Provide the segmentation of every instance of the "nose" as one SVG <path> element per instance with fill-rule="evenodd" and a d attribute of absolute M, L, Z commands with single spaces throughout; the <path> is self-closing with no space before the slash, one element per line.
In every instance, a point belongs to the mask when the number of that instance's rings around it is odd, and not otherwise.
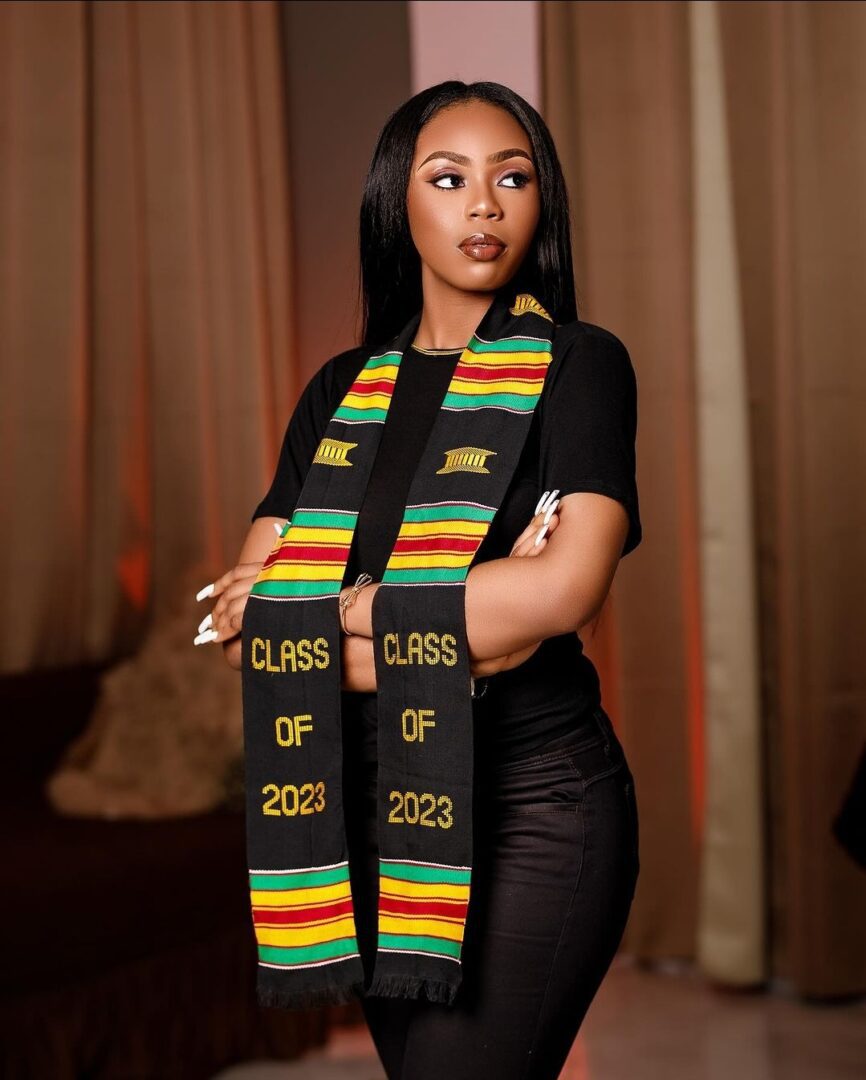
<path fill-rule="evenodd" d="M 493 188 L 484 187 L 468 208 L 468 216 L 473 219 L 479 217 L 490 219 L 499 219 L 502 213 L 501 206 L 496 197 Z"/>

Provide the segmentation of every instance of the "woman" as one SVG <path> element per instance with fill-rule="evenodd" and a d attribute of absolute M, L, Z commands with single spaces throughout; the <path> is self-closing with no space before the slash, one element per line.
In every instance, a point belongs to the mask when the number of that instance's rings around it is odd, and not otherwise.
<path fill-rule="evenodd" d="M 627 350 L 612 333 L 576 318 L 565 183 L 548 129 L 530 104 L 501 84 L 449 81 L 420 92 L 394 113 L 380 135 L 366 183 L 361 213 L 361 265 L 365 304 L 363 344 L 330 359 L 309 382 L 289 423 L 272 487 L 257 508 L 237 566 L 201 593 L 219 598 L 195 641 L 221 641 L 229 664 L 241 667 L 240 625 L 249 592 L 279 529 L 290 517 L 326 425 L 370 352 L 420 311 L 413 346 L 404 358 L 353 538 L 342 597 L 363 570 L 373 579 L 346 609 L 341 647 L 346 820 L 360 953 L 369 974 L 376 947 L 377 868 L 376 801 L 376 671 L 373 652 L 372 605 L 400 523 L 412 474 L 459 357 L 497 294 L 524 290 L 542 301 L 554 324 L 551 364 L 516 471 L 466 578 L 466 627 L 474 679 L 475 794 L 473 887 L 463 946 L 464 978 L 453 1005 L 368 995 L 361 1003 L 388 1078 L 419 1080 L 445 1077 L 556 1078 L 622 937 L 639 872 L 637 815 L 633 777 L 601 700 L 597 676 L 576 635 L 602 608 L 620 558 L 642 539 L 635 479 L 636 382 Z"/>

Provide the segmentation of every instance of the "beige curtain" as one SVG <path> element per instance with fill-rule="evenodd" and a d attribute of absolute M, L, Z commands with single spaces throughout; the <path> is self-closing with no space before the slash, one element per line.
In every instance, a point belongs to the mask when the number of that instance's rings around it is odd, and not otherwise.
<path fill-rule="evenodd" d="M 292 355 L 290 234 L 283 65 L 276 3 L 43 3 L 0 4 L 0 125 L 0 349 L 0 496 L 4 510 L 3 552 L 8 617 L 0 630 L 0 672 L 104 660 L 127 653 L 186 567 L 197 562 L 221 572 L 236 556 L 252 507 L 269 482 L 286 415 L 297 395 Z"/>
<path fill-rule="evenodd" d="M 866 428 L 863 424 L 866 318 L 861 298 L 866 252 L 862 191 L 866 185 L 865 5 L 837 3 L 552 3 L 541 4 L 546 112 L 566 168 L 573 202 L 581 317 L 615 329 L 630 349 L 640 382 L 639 477 L 646 542 L 621 567 L 601 640 L 590 645 L 635 773 L 641 816 L 642 872 L 624 947 L 642 958 L 692 958 L 713 979 L 741 985 L 772 977 L 812 996 L 866 989 L 865 876 L 833 841 L 829 829 L 866 735 L 866 695 L 858 653 L 866 622 L 862 553 L 866 548 Z"/>

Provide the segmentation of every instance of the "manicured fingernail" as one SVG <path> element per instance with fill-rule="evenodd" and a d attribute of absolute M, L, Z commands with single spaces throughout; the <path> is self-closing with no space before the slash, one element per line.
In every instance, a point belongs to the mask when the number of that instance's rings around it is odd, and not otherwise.
<path fill-rule="evenodd" d="M 211 625 L 212 621 L 213 614 L 209 613 L 201 622 L 198 627 L 198 633 L 200 634 L 203 632 Z"/>
<path fill-rule="evenodd" d="M 207 630 L 197 636 L 194 640 L 194 645 L 199 645 L 211 642 L 217 640 L 219 635 L 217 630 Z"/>
<path fill-rule="evenodd" d="M 550 517 L 556 508 L 558 504 L 559 500 L 557 499 L 548 506 L 545 516 L 543 520 L 546 526 L 549 521 Z"/>
<path fill-rule="evenodd" d="M 548 528 L 548 524 L 544 524 L 541 528 L 536 536 L 534 543 L 534 546 L 536 546 L 540 543 L 544 536 Z"/>
<path fill-rule="evenodd" d="M 211 583 L 202 589 L 196 594 L 196 600 L 199 601 L 213 594 L 215 583 Z"/>
<path fill-rule="evenodd" d="M 538 503 L 535 509 L 533 516 L 537 515 L 541 510 L 544 503 L 548 496 L 549 492 L 545 491 Z"/>
<path fill-rule="evenodd" d="M 274 524 L 274 528 L 278 536 L 282 536 L 282 528 L 279 524 L 275 523 Z"/>

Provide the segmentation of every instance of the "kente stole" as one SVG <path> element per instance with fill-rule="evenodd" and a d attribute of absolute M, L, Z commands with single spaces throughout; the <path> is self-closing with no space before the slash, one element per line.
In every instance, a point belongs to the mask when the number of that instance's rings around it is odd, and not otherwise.
<path fill-rule="evenodd" d="M 338 600 L 358 517 L 402 360 L 420 321 L 419 311 L 387 346 L 369 357 L 327 425 L 294 510 L 251 588 L 242 625 L 242 674 L 247 846 L 252 917 L 258 952 L 257 997 L 260 1004 L 290 1008 L 343 1002 L 354 996 L 422 997 L 451 1004 L 460 985 L 462 948 L 472 874 L 473 713 L 464 603 L 467 573 L 513 477 L 550 363 L 554 321 L 532 294 L 505 291 L 496 295 L 457 364 L 411 483 L 403 520 L 371 609 L 378 710 L 378 830 L 379 852 L 378 943 L 372 979 L 368 988 L 357 942 L 342 799 L 341 658 Z"/>

